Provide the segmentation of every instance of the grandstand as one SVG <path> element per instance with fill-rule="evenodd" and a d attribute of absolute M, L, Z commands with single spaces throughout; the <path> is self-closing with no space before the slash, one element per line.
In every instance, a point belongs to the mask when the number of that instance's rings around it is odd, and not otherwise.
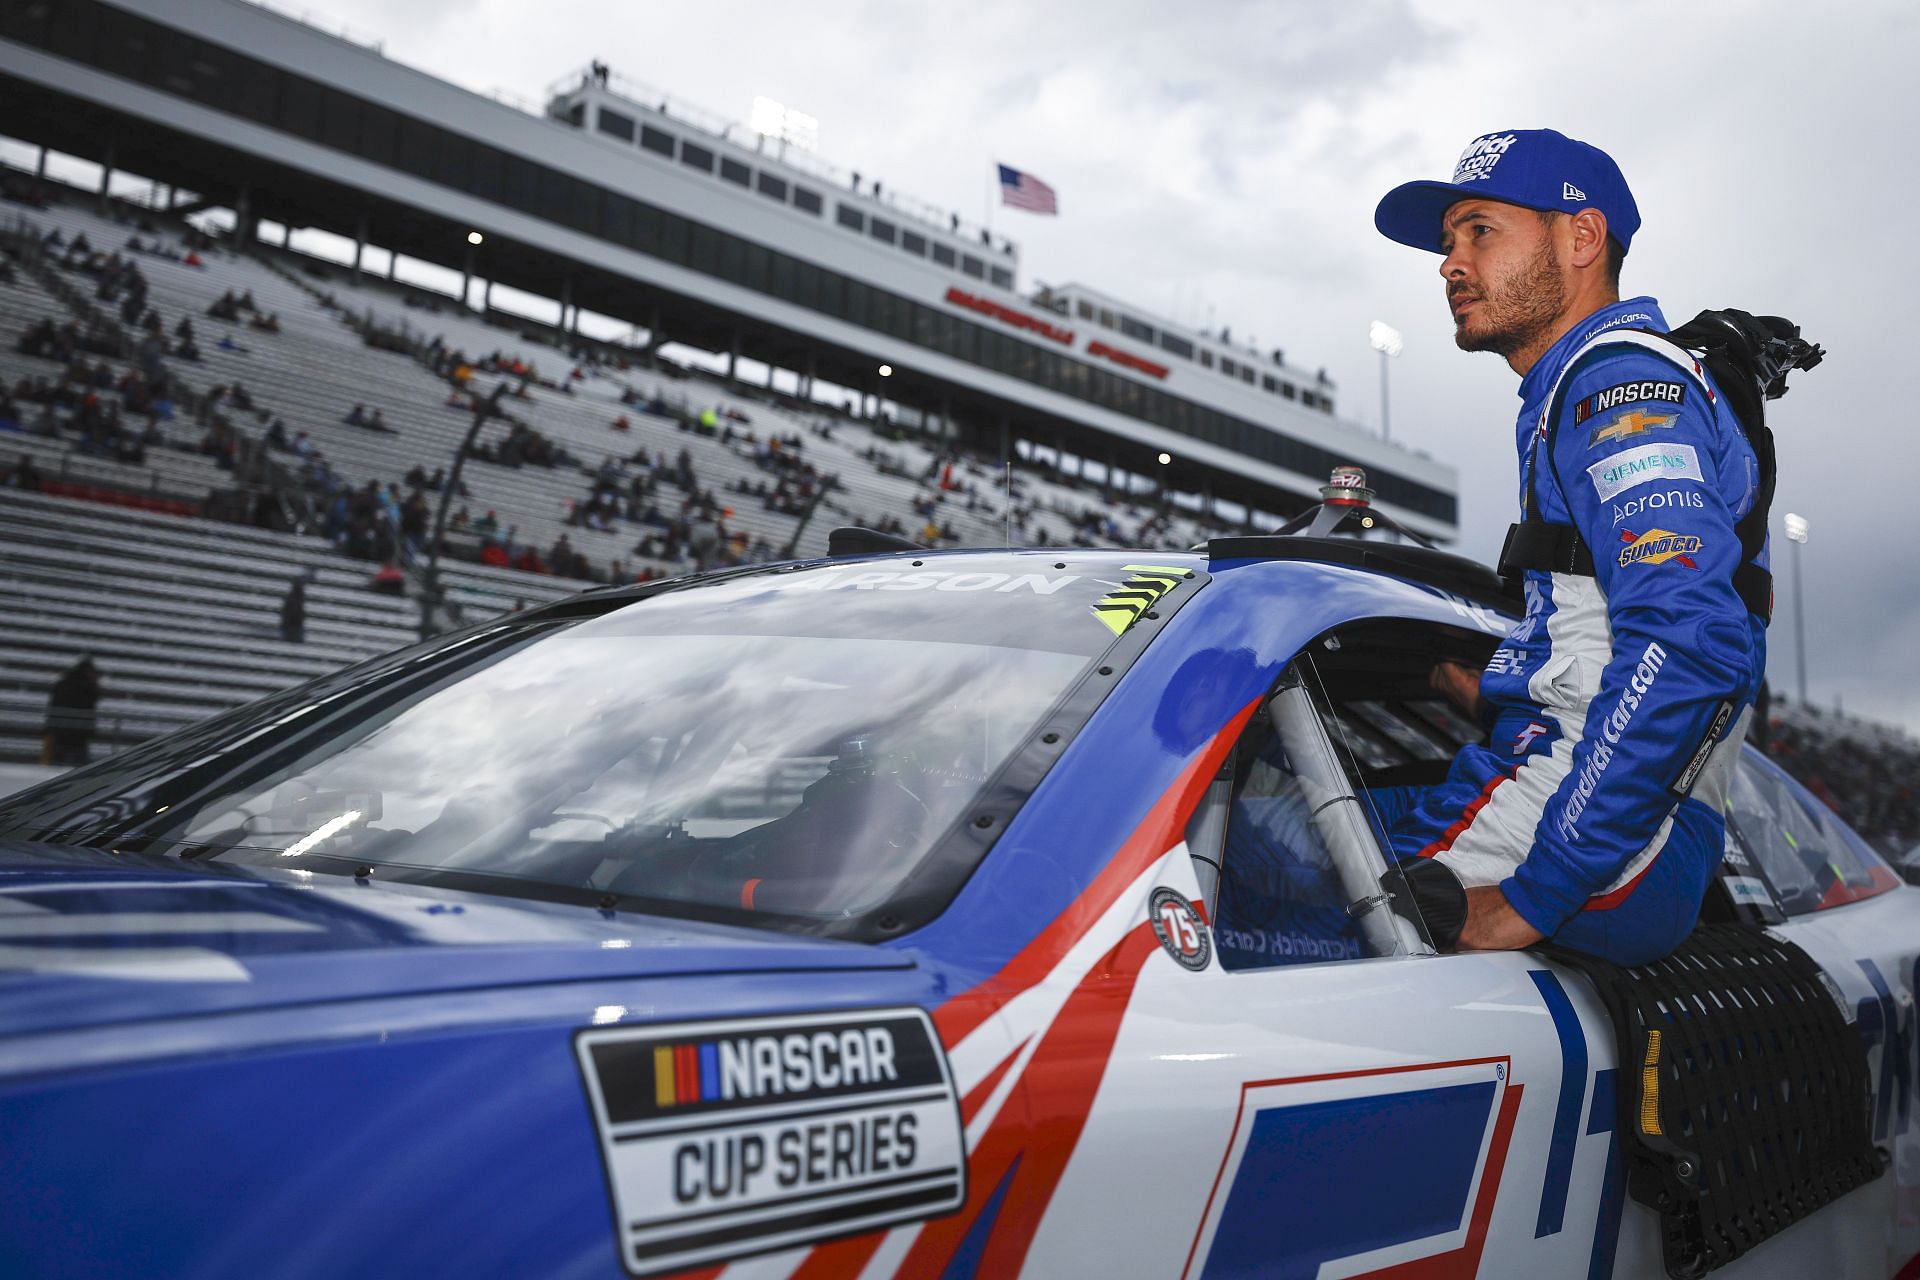
<path fill-rule="evenodd" d="M 162 332 L 193 323 L 199 358 L 160 357 L 180 393 L 265 456 L 270 433 L 311 445 L 312 460 L 287 449 L 285 485 L 310 522 L 294 533 L 246 525 L 214 522 L 204 515 L 235 508 L 233 471 L 201 451 L 202 429 L 179 409 L 136 463 L 100 454 L 72 431 L 73 412 L 53 406 L 56 430 L 38 435 L 28 401 L 0 418 L 0 472 L 11 481 L 25 458 L 41 478 L 30 487 L 0 486 L 0 584 L 9 660 L 0 672 L 0 760 L 37 756 L 48 688 L 80 652 L 94 655 L 106 685 L 97 746 L 108 751 L 404 642 L 419 632 L 417 605 L 367 590 L 371 568 L 346 556 L 340 540 L 320 537 L 318 464 L 346 487 L 400 488 L 412 469 L 451 464 L 472 413 L 447 406 L 456 384 L 416 353 L 368 343 L 468 354 L 476 369 L 460 399 L 468 405 L 504 383 L 512 413 L 565 449 L 569 465 L 507 467 L 469 458 L 457 502 L 469 530 L 490 512 L 502 544 L 546 550 L 565 536 L 588 562 L 590 578 L 573 579 L 451 557 L 442 563 L 447 603 L 457 618 L 474 619 L 622 576 L 672 573 L 702 566 L 692 553 L 641 555 L 633 548 L 703 494 L 715 495 L 735 555 L 821 554 L 832 525 L 861 522 L 953 544 L 988 544 L 1008 538 L 1006 477 L 950 448 L 821 410 L 801 411 L 704 376 L 646 377 L 582 349 L 571 354 L 380 281 L 351 282 L 306 259 L 258 245 L 242 254 L 160 211 L 88 201 L 46 186 L 9 220 L 10 281 L 0 285 L 0 382 L 62 384 L 72 365 L 17 349 L 36 323 L 93 320 L 98 258 L 136 263 Z M 1206 536 L 1198 520 L 1105 501 L 1100 493 L 1023 464 L 1013 482 L 1014 539 L 1131 546 L 1158 529 L 1171 546 Z M 630 503 L 608 529 L 568 521 L 609 463 L 630 475 L 640 452 L 661 462 L 648 506 L 675 514 L 655 527 Z M 834 482 L 809 526 L 742 488 L 772 491 L 765 444 L 773 434 L 801 443 L 788 451 Z M 290 580 L 309 574 L 309 636 L 299 645 L 279 639 L 277 612 Z M 251 297 L 249 316 L 274 317 L 278 332 L 207 315 L 228 294 Z M 82 366 L 106 365 L 116 382 L 135 370 L 131 357 L 89 354 Z M 448 549 L 477 557 L 483 537 L 454 528 Z M 384 433 L 347 425 L 354 406 L 382 414 Z M 701 432 L 695 404 L 713 410 L 726 436 Z M 684 487 L 668 462 L 685 450 L 696 484 Z M 244 387 L 249 410 L 213 391 Z"/>
<path fill-rule="evenodd" d="M 602 73 L 563 80 L 537 112 L 478 97 L 241 0 L 166 0 L 141 6 L 76 0 L 0 12 L 0 127 L 37 158 L 0 193 L 0 625 L 0 759 L 35 757 L 51 684 L 82 653 L 92 653 L 104 679 L 96 749 L 112 749 L 431 631 L 598 584 L 824 551 L 830 528 L 856 522 L 934 545 L 1188 545 L 1220 530 L 1266 525 L 1309 504 L 1330 460 L 1368 465 L 1386 509 L 1429 536 L 1453 534 L 1452 472 L 1339 420 L 1330 381 L 1283 358 L 1188 330 L 1080 286 L 1017 294 L 1018 246 L 784 148 L 777 154 L 676 101 Z M 282 639 L 279 606 L 295 577 L 308 583 L 305 639 Z M 552 301 L 558 323 L 493 307 L 496 284 Z M 403 260 L 462 272 L 455 298 L 397 270 Z M 294 247 L 294 226 L 349 237 L 351 255 Z M 48 158 L 100 165 L 86 190 L 63 182 Z M 738 372 L 749 359 L 769 370 L 757 385 Z M 261 240 L 263 217 L 280 225 L 280 245 Z M 446 534 L 431 536 L 444 497 Z"/>

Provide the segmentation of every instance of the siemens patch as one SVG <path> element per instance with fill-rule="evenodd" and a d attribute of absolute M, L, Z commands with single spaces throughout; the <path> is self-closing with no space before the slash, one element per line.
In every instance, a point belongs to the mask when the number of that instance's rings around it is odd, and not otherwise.
<path fill-rule="evenodd" d="M 964 1140 L 954 1085 L 930 1021 L 922 1009 L 908 1008 L 777 1018 L 589 1029 L 576 1035 L 576 1050 L 596 1124 L 613 1203 L 623 1264 L 634 1276 L 673 1271 L 946 1214 L 966 1200 Z"/>
<path fill-rule="evenodd" d="M 1689 480 L 1705 483 L 1695 448 L 1688 445 L 1650 445 L 1616 453 L 1588 467 L 1587 472 L 1600 500 L 1607 501 L 1623 491 L 1651 481 L 1672 481 Z"/>
<path fill-rule="evenodd" d="M 1685 385 L 1677 381 L 1641 380 L 1616 385 L 1597 392 L 1576 403 L 1574 411 L 1575 425 L 1584 423 L 1596 415 L 1619 406 L 1640 401 L 1662 401 L 1678 405 L 1684 404 Z"/>

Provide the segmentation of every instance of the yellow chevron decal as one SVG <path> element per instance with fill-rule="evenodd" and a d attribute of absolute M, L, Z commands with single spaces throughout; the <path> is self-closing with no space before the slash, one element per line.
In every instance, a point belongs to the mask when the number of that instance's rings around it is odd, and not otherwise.
<path fill-rule="evenodd" d="M 1091 606 L 1094 614 L 1118 636 L 1161 598 L 1189 576 L 1189 571 L 1174 567 L 1146 565 L 1127 565 L 1122 567 L 1129 577 L 1118 587 Z"/>

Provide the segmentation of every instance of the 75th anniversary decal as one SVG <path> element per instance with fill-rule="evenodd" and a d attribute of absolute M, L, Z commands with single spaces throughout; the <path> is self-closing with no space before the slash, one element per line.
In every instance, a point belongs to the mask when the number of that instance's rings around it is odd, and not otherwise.
<path fill-rule="evenodd" d="M 965 1204 L 965 1148 L 954 1085 L 928 1018 L 919 1008 L 587 1029 L 574 1042 L 597 1126 L 614 1208 L 623 1263 L 636 1276 L 674 1270 L 945 1214 Z"/>

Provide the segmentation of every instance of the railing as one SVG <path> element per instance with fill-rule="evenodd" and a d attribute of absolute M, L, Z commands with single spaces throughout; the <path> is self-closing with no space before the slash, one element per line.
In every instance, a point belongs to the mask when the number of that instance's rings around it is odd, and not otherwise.
<path fill-rule="evenodd" d="M 41 720 L 26 719 L 17 713 L 0 723 L 0 760 L 5 758 L 4 749 L 9 740 L 43 741 L 38 758 L 42 763 L 61 764 L 65 762 L 47 758 L 51 744 L 45 741 L 54 730 L 76 730 L 88 735 L 86 747 L 90 760 L 118 754 L 147 740 L 183 727 L 193 722 L 139 715 L 105 712 L 79 713 L 49 709 Z M 222 714 L 217 710 L 208 716 Z"/>
<path fill-rule="evenodd" d="M 367 33 L 361 32 L 334 19 L 309 10 L 303 10 L 266 0 L 246 0 L 254 6 L 332 37 L 344 40 L 384 56 L 384 41 Z"/>
<path fill-rule="evenodd" d="M 548 99 L 598 84 L 639 106 L 649 108 L 680 123 L 689 124 L 711 136 L 766 155 L 772 146 L 772 158 L 839 188 L 849 190 L 940 231 L 980 243 L 983 248 L 1011 259 L 1018 251 L 1012 239 L 939 206 L 884 188 L 876 195 L 869 181 L 866 190 L 855 184 L 856 172 L 830 163 L 813 152 L 758 132 L 748 125 L 692 103 L 622 73 L 589 68 L 557 78 L 548 87 Z"/>

